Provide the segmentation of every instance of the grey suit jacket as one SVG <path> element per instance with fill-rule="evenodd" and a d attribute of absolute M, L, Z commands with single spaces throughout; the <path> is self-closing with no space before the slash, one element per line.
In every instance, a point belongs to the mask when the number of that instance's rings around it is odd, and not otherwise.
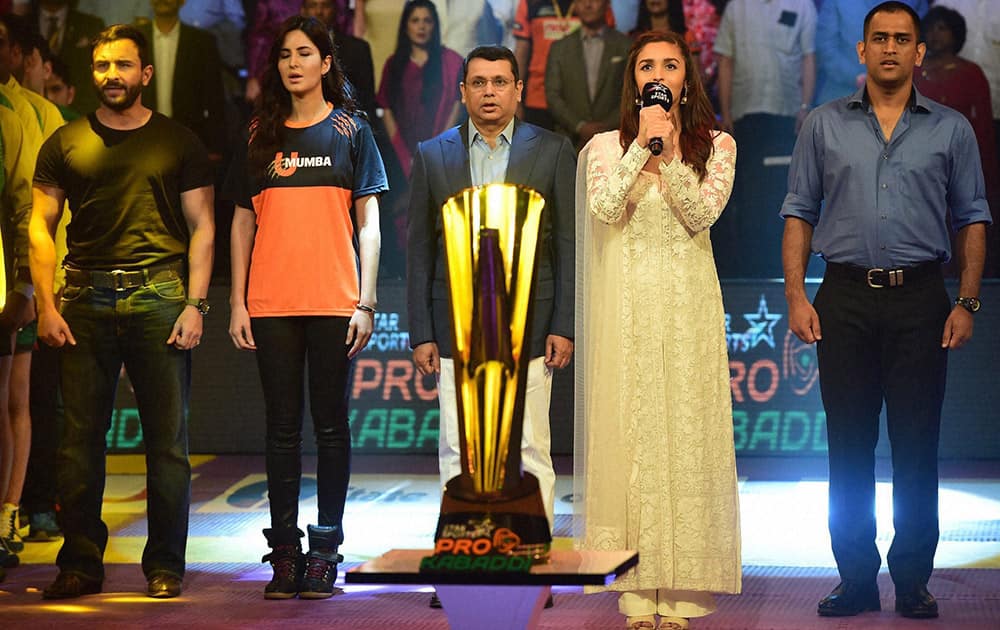
<path fill-rule="evenodd" d="M 535 126 L 517 121 L 515 125 L 505 182 L 530 186 L 541 193 L 546 203 L 542 228 L 540 261 L 535 276 L 533 317 L 531 323 L 530 358 L 544 356 L 546 338 L 550 333 L 573 339 L 575 216 L 575 153 L 565 138 Z M 426 342 L 437 342 L 441 357 L 452 357 L 452 336 L 449 311 L 450 307 L 441 216 L 441 207 L 448 198 L 472 185 L 468 147 L 468 124 L 463 124 L 419 144 L 413 162 L 408 220 L 407 275 L 408 322 L 411 348 Z"/>
<path fill-rule="evenodd" d="M 595 97 L 591 101 L 588 91 L 581 28 L 569 35 L 553 43 L 547 60 L 545 84 L 548 109 L 557 122 L 559 130 L 576 142 L 578 138 L 575 132 L 579 122 L 595 121 L 604 122 L 608 130 L 618 128 L 620 118 L 619 107 L 628 52 L 632 41 L 621 32 L 611 29 L 605 34 L 603 52 Z"/>

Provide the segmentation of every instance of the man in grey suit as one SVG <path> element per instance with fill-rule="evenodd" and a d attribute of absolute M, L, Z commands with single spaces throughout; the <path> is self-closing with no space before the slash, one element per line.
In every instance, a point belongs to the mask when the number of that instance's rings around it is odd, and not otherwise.
<path fill-rule="evenodd" d="M 553 521 L 555 477 L 550 454 L 549 407 L 552 369 L 568 366 L 573 351 L 575 154 L 566 138 L 514 118 L 523 87 L 514 55 L 508 48 L 490 46 L 473 49 L 465 60 L 461 93 L 470 121 L 420 144 L 414 157 L 409 210 L 407 265 L 409 330 L 414 363 L 420 373 L 437 375 L 440 410 L 439 462 L 442 486 L 460 473 L 458 425 L 447 278 L 440 207 L 450 197 L 469 186 L 503 182 L 530 186 L 543 196 L 546 203 L 540 243 L 540 261 L 535 275 L 533 320 L 531 324 L 530 357 L 521 452 L 523 469 L 537 476 L 550 525 Z"/>
<path fill-rule="evenodd" d="M 625 64 L 631 41 L 626 35 L 607 26 L 606 22 L 609 0 L 578 0 L 574 5 L 582 27 L 552 45 L 546 65 L 545 90 L 549 111 L 557 123 L 557 130 L 569 137 L 577 149 L 581 149 L 594 134 L 618 128 L 620 116 L 620 102 Z M 583 81 L 580 76 L 581 67 L 584 72 Z"/>

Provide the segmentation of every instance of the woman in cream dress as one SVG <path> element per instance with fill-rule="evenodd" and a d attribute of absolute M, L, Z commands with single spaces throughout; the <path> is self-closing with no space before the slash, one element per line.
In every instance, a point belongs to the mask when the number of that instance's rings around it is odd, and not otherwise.
<path fill-rule="evenodd" d="M 587 550 L 639 550 L 640 564 L 607 588 L 622 592 L 618 606 L 632 630 L 658 628 L 687 629 L 689 618 L 707 615 L 716 609 L 712 593 L 739 593 L 741 586 L 740 545 L 737 484 L 723 304 L 708 230 L 728 203 L 737 149 L 730 135 L 714 130 L 715 118 L 683 36 L 655 30 L 639 37 L 630 50 L 623 89 L 621 130 L 596 135 L 582 152 L 578 168 L 579 298 L 578 336 L 585 350 L 578 367 L 577 471 L 580 545 Z M 651 80 L 667 86 L 676 100 L 669 113 L 659 106 L 640 108 L 642 87 Z M 663 154 L 653 156 L 649 139 L 662 138 Z"/>

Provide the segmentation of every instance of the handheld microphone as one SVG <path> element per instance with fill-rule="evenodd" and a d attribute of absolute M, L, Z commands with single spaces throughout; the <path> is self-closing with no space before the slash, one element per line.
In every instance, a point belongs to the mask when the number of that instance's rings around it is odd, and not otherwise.
<path fill-rule="evenodd" d="M 642 89 L 642 102 L 644 107 L 647 107 L 659 104 L 668 113 L 673 105 L 673 97 L 669 88 L 665 85 L 655 82 L 647 82 Z M 656 137 L 650 139 L 648 145 L 653 156 L 659 156 L 663 149 L 663 143 L 662 138 Z"/>

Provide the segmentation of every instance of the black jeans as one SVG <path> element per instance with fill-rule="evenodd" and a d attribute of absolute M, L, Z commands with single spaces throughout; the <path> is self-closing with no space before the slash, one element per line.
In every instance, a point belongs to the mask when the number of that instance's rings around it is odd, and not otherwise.
<path fill-rule="evenodd" d="M 879 415 L 884 400 L 886 406 L 888 434 L 892 452 L 894 537 L 887 560 L 897 591 L 925 585 L 931 575 L 938 538 L 938 490 L 937 455 L 948 352 L 940 347 L 943 328 L 952 306 L 939 273 L 895 288 L 872 289 L 863 281 L 834 277 L 828 272 L 814 299 L 824 337 L 817 345 L 822 399 L 826 413 L 829 448 L 829 525 L 833 551 L 843 581 L 874 584 L 882 561 L 876 546 L 874 450 L 879 436 Z"/>
<path fill-rule="evenodd" d="M 272 529 L 281 537 L 296 529 L 302 470 L 301 454 L 304 405 L 305 368 L 308 362 L 310 408 L 318 451 L 317 478 L 318 525 L 339 527 L 340 534 L 338 544 L 343 542 L 342 524 L 350 475 L 351 440 L 348 413 L 348 387 L 352 362 L 347 356 L 349 346 L 345 344 L 349 321 L 348 317 L 302 316 L 298 317 L 261 317 L 252 319 L 252 331 L 257 347 L 256 354 L 266 407 L 266 467 Z"/>
<path fill-rule="evenodd" d="M 180 277 L 124 291 L 68 285 L 62 295 L 61 312 L 78 343 L 61 348 L 61 384 L 64 407 L 64 430 L 58 452 L 57 486 L 62 509 L 58 516 L 65 540 L 56 560 L 60 569 L 103 579 L 103 555 L 108 541 L 108 526 L 100 519 L 105 482 L 106 433 L 109 429 L 119 374 L 124 363 L 135 393 L 146 451 L 148 539 L 142 557 L 142 568 L 147 577 L 161 570 L 183 578 L 188 525 L 191 469 L 188 458 L 187 411 L 190 386 L 190 353 L 165 344 L 176 319 L 184 308 L 186 293 Z"/>

